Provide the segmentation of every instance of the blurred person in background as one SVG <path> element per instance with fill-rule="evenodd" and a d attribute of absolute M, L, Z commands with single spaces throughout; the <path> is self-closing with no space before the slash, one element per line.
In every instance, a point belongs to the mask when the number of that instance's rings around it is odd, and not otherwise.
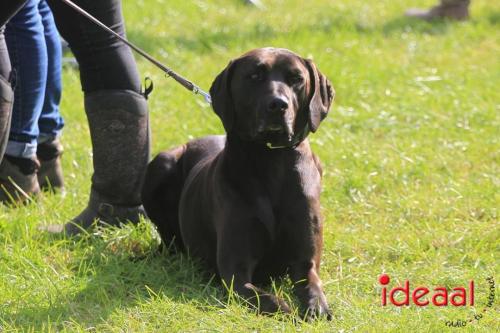
<path fill-rule="evenodd" d="M 263 3 L 259 0 L 244 0 L 244 2 L 245 4 L 254 6 L 258 8 L 263 9 L 264 7 Z"/>
<path fill-rule="evenodd" d="M 456 20 L 467 20 L 469 17 L 469 8 L 470 0 L 440 0 L 439 4 L 429 9 L 410 9 L 405 12 L 406 16 L 427 20 L 441 19 L 444 18 Z"/>

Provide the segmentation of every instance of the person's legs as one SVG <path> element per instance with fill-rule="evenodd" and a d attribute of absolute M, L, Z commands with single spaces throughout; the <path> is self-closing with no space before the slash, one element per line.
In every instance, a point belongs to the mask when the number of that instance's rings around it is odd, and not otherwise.
<path fill-rule="evenodd" d="M 16 12 L 22 8 L 26 0 L 10 0 L 0 2 L 0 163 L 2 162 L 9 134 L 13 101 L 13 90 L 11 84 L 12 77 L 11 72 L 11 65 L 6 44 L 4 35 L 5 25 L 8 21 Z"/>
<path fill-rule="evenodd" d="M 47 0 L 53 12 L 58 30 L 69 45 L 79 64 L 82 88 L 86 94 L 101 90 L 129 90 L 140 93 L 140 80 L 136 64 L 131 50 L 123 43 L 59 0 Z M 120 0 L 76 0 L 75 3 L 118 33 L 125 37 L 125 29 Z"/>
<path fill-rule="evenodd" d="M 44 35 L 46 44 L 48 61 L 46 86 L 43 106 L 41 114 L 39 118 L 38 123 L 40 133 L 38 141 L 43 142 L 48 140 L 52 140 L 59 136 L 64 124 L 64 123 L 59 111 L 59 106 L 61 98 L 62 85 L 61 76 L 61 69 L 62 49 L 58 31 L 57 31 L 52 13 L 45 0 L 41 0 L 39 6 L 39 10 L 44 28 Z"/>
<path fill-rule="evenodd" d="M 49 0 L 60 33 L 68 43 L 79 64 L 82 87 L 85 95 L 85 107 L 92 139 L 94 172 L 92 179 L 92 187 L 88 207 L 70 223 L 66 224 L 63 229 L 57 228 L 48 229 L 54 231 L 64 231 L 69 234 L 77 233 L 82 228 L 89 228 L 96 219 L 115 225 L 122 221 L 129 220 L 136 222 L 143 213 L 140 197 L 140 190 L 149 156 L 149 140 L 147 103 L 140 91 L 140 81 L 136 65 L 131 50 L 124 44 L 60 1 L 56 0 Z M 124 21 L 121 11 L 121 0 L 78 0 L 77 4 L 118 33 L 125 35 Z"/>
<path fill-rule="evenodd" d="M 39 167 L 36 157 L 36 150 L 38 134 L 38 119 L 41 113 L 45 94 L 45 85 L 47 77 L 47 53 L 43 31 L 42 21 L 38 9 L 38 0 L 30 0 L 7 24 L 5 34 L 12 67 L 16 70 L 16 84 L 14 104 L 9 139 L 6 149 L 5 157 L 0 166 L 0 181 L 4 187 L 0 194 L 0 201 L 9 201 L 11 196 L 22 198 L 16 186 L 11 183 L 15 182 L 26 194 L 35 194 L 39 192 L 39 188 L 35 173 Z"/>
<path fill-rule="evenodd" d="M 36 154 L 36 144 L 39 133 L 38 122 L 43 106 L 45 94 L 48 60 L 45 39 L 43 34 L 44 30 L 41 17 L 38 11 L 38 0 L 31 0 L 8 22 L 5 34 L 12 66 L 16 71 L 16 83 L 14 109 L 12 118 L 11 131 L 7 148 L 6 154 L 11 156 L 27 158 L 34 158 Z"/>
<path fill-rule="evenodd" d="M 56 28 L 52 13 L 46 1 L 41 0 L 38 7 L 42 20 L 48 60 L 46 87 L 42 111 L 38 121 L 39 132 L 37 152 L 37 156 L 40 163 L 40 169 L 38 173 L 39 184 L 42 189 L 63 189 L 63 180 L 60 156 L 62 153 L 62 146 L 59 141 L 60 133 L 64 125 L 59 109 L 62 88 L 61 77 L 61 69 L 62 49 L 59 34 Z"/>
<path fill-rule="evenodd" d="M 406 11 L 406 16 L 413 17 L 425 20 L 431 20 L 435 19 L 444 18 L 459 20 L 465 20 L 469 18 L 469 9 L 470 0 L 441 0 L 439 4 L 429 9 L 410 9 Z"/>
<path fill-rule="evenodd" d="M 10 19 L 13 16 L 21 9 L 28 0 L 3 0 L 0 4 L 0 27 L 4 26 Z"/>

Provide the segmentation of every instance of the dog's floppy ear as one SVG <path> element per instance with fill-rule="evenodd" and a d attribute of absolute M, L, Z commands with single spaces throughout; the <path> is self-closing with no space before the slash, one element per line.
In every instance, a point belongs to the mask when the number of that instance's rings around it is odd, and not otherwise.
<path fill-rule="evenodd" d="M 224 128 L 228 134 L 231 130 L 233 125 L 234 119 L 234 115 L 235 111 L 230 88 L 232 69 L 234 66 L 234 61 L 231 61 L 227 66 L 215 79 L 210 88 L 210 94 L 212 101 L 212 106 L 215 112 L 219 117 L 222 121 Z"/>
<path fill-rule="evenodd" d="M 311 83 L 311 89 L 309 101 L 309 122 L 310 130 L 314 133 L 318 128 L 322 120 L 326 117 L 328 113 L 334 98 L 335 92 L 329 80 L 322 74 L 318 70 L 312 60 L 305 59 L 309 72 Z"/>

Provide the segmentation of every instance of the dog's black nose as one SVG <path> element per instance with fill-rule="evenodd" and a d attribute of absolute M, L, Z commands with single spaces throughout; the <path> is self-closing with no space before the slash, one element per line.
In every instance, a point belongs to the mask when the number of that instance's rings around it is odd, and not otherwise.
<path fill-rule="evenodd" d="M 271 112 L 281 112 L 285 111 L 288 107 L 288 102 L 285 98 L 281 97 L 276 97 L 272 99 L 268 106 L 268 110 Z"/>

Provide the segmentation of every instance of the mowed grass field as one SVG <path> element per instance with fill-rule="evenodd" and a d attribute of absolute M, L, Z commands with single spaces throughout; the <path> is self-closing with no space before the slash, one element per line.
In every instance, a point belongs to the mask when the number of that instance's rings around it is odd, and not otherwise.
<path fill-rule="evenodd" d="M 207 279 L 197 262 L 181 255 L 157 255 L 158 237 L 147 219 L 137 226 L 103 230 L 78 238 L 55 237 L 38 230 L 39 225 L 63 223 L 80 212 L 88 198 L 92 168 L 90 142 L 77 70 L 65 68 L 62 109 L 67 125 L 62 139 L 66 150 L 63 160 L 68 192 L 66 197 L 48 195 L 27 206 L 15 208 L 0 207 L 0 332 L 22 331 L 115 332 L 352 332 L 403 332 L 434 331 L 492 332 L 500 330 L 498 294 L 491 309 L 486 306 L 490 292 L 485 278 L 492 276 L 499 284 L 500 122 L 500 2 L 472 0 L 470 21 L 426 23 L 408 19 L 401 15 L 408 6 L 431 6 L 435 0 L 375 1 L 353 0 L 309 1 L 287 0 L 265 1 L 265 11 L 246 6 L 237 0 L 183 1 L 150 0 L 146 1 L 123 1 L 129 39 L 205 89 L 232 58 L 252 48 L 267 46 L 286 47 L 313 59 L 321 71 L 331 80 L 337 92 L 335 104 L 316 134 L 309 136 L 314 150 L 323 162 L 324 173 L 322 203 L 325 242 L 321 274 L 328 299 L 335 317 L 333 321 L 294 322 L 291 318 L 258 316 L 225 292 L 219 281 Z M 202 99 L 193 96 L 146 61 L 138 58 L 141 75 L 153 78 L 155 89 L 149 100 L 154 154 L 195 137 L 224 132 L 219 120 Z M 391 276 L 390 289 L 409 280 L 411 288 L 444 286 L 450 289 L 475 281 L 475 306 L 455 307 L 381 306 L 381 286 L 377 279 L 382 272 Z M 447 328 L 446 320 L 468 320 L 481 313 L 482 318 L 468 322 L 466 328 Z M 277 280 L 274 288 L 286 296 L 291 293 L 290 283 Z"/>

